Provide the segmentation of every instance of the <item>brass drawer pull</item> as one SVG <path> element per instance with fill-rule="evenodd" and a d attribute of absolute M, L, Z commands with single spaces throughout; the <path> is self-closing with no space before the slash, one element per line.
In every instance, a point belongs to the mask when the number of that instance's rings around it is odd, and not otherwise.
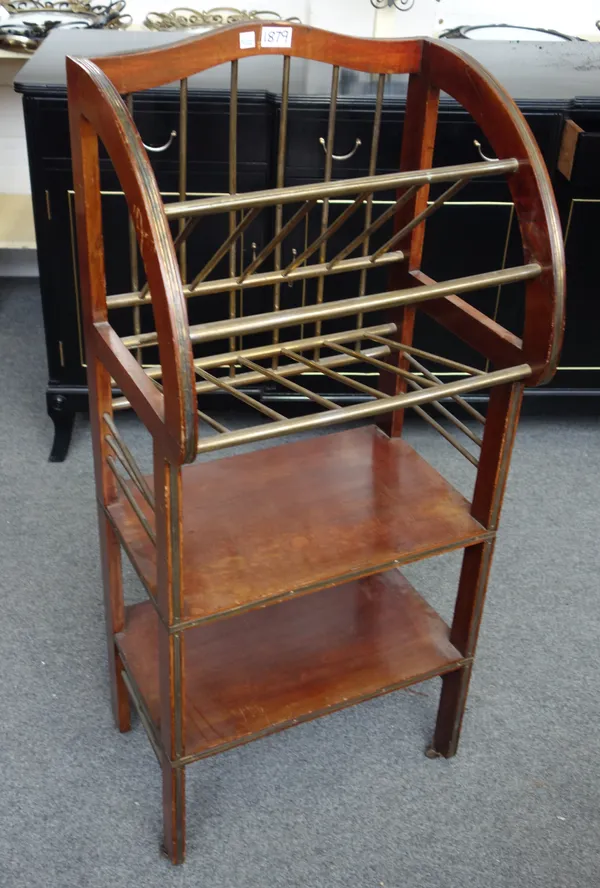
<path fill-rule="evenodd" d="M 174 140 L 177 136 L 177 132 L 173 129 L 168 140 L 164 145 L 156 147 L 150 146 L 144 143 L 142 143 L 147 151 L 156 153 L 160 153 L 166 151 L 170 147 Z"/>
<path fill-rule="evenodd" d="M 351 151 L 344 155 L 337 155 L 333 154 L 331 155 L 333 160 L 344 161 L 350 159 L 356 152 L 362 143 L 361 138 L 356 138 L 355 145 Z M 322 146 L 325 153 L 327 154 L 326 141 L 323 137 L 319 137 L 319 142 Z"/>

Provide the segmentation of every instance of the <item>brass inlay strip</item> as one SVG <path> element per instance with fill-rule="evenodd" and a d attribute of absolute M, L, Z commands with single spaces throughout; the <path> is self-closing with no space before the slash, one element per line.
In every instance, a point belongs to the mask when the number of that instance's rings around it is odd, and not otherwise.
<path fill-rule="evenodd" d="M 291 57 L 283 56 L 282 91 L 279 130 L 276 177 L 276 187 L 281 188 L 284 184 L 286 143 L 287 139 L 287 130 Z M 275 208 L 275 236 L 277 237 L 282 227 L 283 217 L 283 208 L 281 204 L 277 204 Z M 277 312 L 280 308 L 280 291 L 281 285 L 278 281 L 273 288 L 273 310 Z M 274 268 L 277 272 L 281 267 L 281 257 L 282 253 L 281 242 L 277 240 L 275 249 L 274 262 Z M 272 343 L 276 344 L 279 339 L 279 330 L 275 327 L 272 334 Z"/>
<path fill-rule="evenodd" d="M 237 126 L 238 104 L 238 60 L 232 60 L 231 66 L 230 104 L 229 125 L 229 192 L 232 197 L 237 192 Z M 235 240 L 232 240 L 229 252 L 229 272 L 230 278 L 235 278 L 237 274 L 237 253 Z M 236 319 L 236 289 L 232 288 L 229 292 L 229 319 Z M 231 237 L 237 227 L 237 212 L 232 208 L 229 212 L 229 233 Z M 235 339 L 233 335 L 228 343 L 231 350 L 235 349 Z M 235 374 L 235 369 L 232 364 L 230 368 L 231 375 Z"/>

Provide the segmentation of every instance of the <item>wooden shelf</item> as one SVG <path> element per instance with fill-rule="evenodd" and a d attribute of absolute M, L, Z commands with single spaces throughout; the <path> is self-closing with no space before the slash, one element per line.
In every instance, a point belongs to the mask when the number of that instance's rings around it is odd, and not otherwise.
<path fill-rule="evenodd" d="M 375 427 L 363 427 L 183 468 L 183 561 L 184 611 L 181 626 L 277 601 L 481 541 L 491 534 L 470 516 L 468 502 L 402 439 L 390 439 Z M 124 496 L 106 509 L 124 546 L 148 590 L 154 595 L 156 583 L 155 549 Z M 141 507 L 146 505 L 135 492 Z M 154 519 L 146 508 L 149 522 Z"/>
<path fill-rule="evenodd" d="M 372 577 L 364 578 L 305 597 L 241 615 L 237 619 L 210 623 L 189 630 L 185 635 L 185 758 L 200 758 L 361 701 L 457 668 L 465 661 L 449 641 L 449 629 L 440 617 L 418 594 L 397 569 Z M 146 602 L 127 608 L 126 629 L 115 637 L 128 674 L 152 721 L 156 737 L 159 726 L 158 616 L 150 603 Z"/>

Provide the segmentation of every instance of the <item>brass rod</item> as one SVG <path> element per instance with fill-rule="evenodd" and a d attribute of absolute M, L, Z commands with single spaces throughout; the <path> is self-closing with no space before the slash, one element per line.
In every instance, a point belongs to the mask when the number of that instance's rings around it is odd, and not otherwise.
<path fill-rule="evenodd" d="M 205 279 L 227 253 L 232 245 L 246 228 L 252 223 L 261 210 L 261 208 L 253 208 L 246 213 L 239 223 L 217 250 L 194 279 L 190 285 L 190 291 L 195 290 L 199 283 Z"/>
<path fill-rule="evenodd" d="M 139 274 L 138 253 L 137 238 L 131 214 L 129 214 L 128 226 L 129 230 L 129 249 L 131 289 L 134 291 L 139 291 Z M 133 327 L 135 336 L 141 334 L 141 315 L 138 299 L 133 306 Z M 127 96 L 127 107 L 130 115 L 133 120 L 134 112 L 134 98 L 132 93 Z M 136 359 L 141 365 L 142 361 L 142 353 L 141 349 L 137 349 L 136 354 Z"/>
<path fill-rule="evenodd" d="M 262 413 L 274 420 L 283 420 L 284 418 L 281 414 L 262 404 L 245 393 L 238 390 L 235 387 L 224 380 L 215 376 L 200 368 L 195 368 L 195 372 L 203 378 L 237 398 Z"/>
<path fill-rule="evenodd" d="M 371 148 L 369 163 L 369 176 L 375 175 L 376 171 L 380 132 L 384 91 L 385 81 L 385 74 L 380 74 L 378 79 L 376 103 L 373 126 Z M 372 220 L 373 194 L 371 193 L 367 199 L 365 211 L 365 228 L 368 229 Z M 366 277 L 367 273 L 366 268 L 360 272 L 359 287 L 359 295 L 362 296 L 366 294 Z M 363 244 L 363 256 L 367 256 L 369 252 L 369 237 L 367 237 Z M 357 320 L 357 326 L 360 328 L 363 324 L 363 317 L 361 312 Z"/>
<path fill-rule="evenodd" d="M 315 205 L 317 201 L 313 200 L 304 203 L 266 245 L 262 250 L 243 271 L 238 280 L 239 285 L 259 267 L 270 254 L 291 232 L 305 217 Z"/>
<path fill-rule="evenodd" d="M 337 105 L 340 70 L 339 66 L 335 65 L 332 68 L 332 80 L 330 98 L 326 144 L 323 182 L 328 183 L 331 179 Z M 320 238 L 318 238 L 319 246 L 319 260 L 322 264 L 326 262 L 327 246 L 327 239 L 333 231 L 327 234 L 329 218 L 329 200 L 325 196 L 322 205 Z M 316 304 L 322 304 L 324 295 L 324 277 L 320 276 L 317 281 Z M 315 327 L 316 336 L 321 334 L 321 321 L 317 320 Z M 315 356 L 318 357 L 318 347 L 315 351 Z M 335 226 L 332 227 L 335 232 Z"/>
<path fill-rule="evenodd" d="M 438 378 L 435 383 L 426 378 L 418 377 L 411 373 L 401 368 L 348 348 L 340 344 L 326 341 L 325 345 L 337 351 L 363 361 L 384 371 L 389 372 L 390 370 L 403 378 L 408 379 L 411 383 L 415 383 L 421 387 L 430 387 L 436 384 L 443 384 Z M 482 440 L 439 402 L 435 401 L 431 405 L 449 420 L 464 434 L 478 446 L 482 446 Z"/>
<path fill-rule="evenodd" d="M 327 264 L 328 269 L 332 268 L 352 252 L 381 227 L 418 191 L 419 186 L 412 186 L 399 198 L 393 203 L 373 222 L 331 259 Z M 370 257 L 370 264 L 374 263 L 374 257 Z"/>
<path fill-rule="evenodd" d="M 114 458 L 108 454 L 106 461 L 113 473 L 120 487 L 141 524 L 152 543 L 156 546 L 156 539 L 155 534 L 150 525 L 146 517 L 143 513 L 139 505 L 136 501 L 126 481 L 121 475 L 117 468 Z"/>
<path fill-rule="evenodd" d="M 309 368 L 316 372 L 325 374 L 336 381 L 363 393 L 378 398 L 386 398 L 387 396 L 377 389 L 362 383 L 350 377 L 343 376 L 321 361 L 317 361 L 309 359 L 304 356 L 286 348 L 282 348 L 282 354 L 300 363 L 304 364 Z"/>
<path fill-rule="evenodd" d="M 254 206 L 270 206 L 298 202 L 302 200 L 336 198 L 361 191 L 370 190 L 375 192 L 416 185 L 420 186 L 455 180 L 462 177 L 475 178 L 515 173 L 519 167 L 519 161 L 513 157 L 491 165 L 487 162 L 457 165 L 421 170 L 390 173 L 386 174 L 303 184 L 236 194 L 232 197 L 227 195 L 219 195 L 182 202 L 173 202 L 165 205 L 164 210 L 168 219 L 201 215 L 244 209 Z"/>
<path fill-rule="evenodd" d="M 295 257 L 291 263 L 283 270 L 283 275 L 286 276 L 314 253 L 319 248 L 321 248 L 320 263 L 324 264 L 324 258 L 321 258 L 325 243 L 356 211 L 364 202 L 370 192 L 362 192 L 356 198 L 336 219 L 333 223 L 326 228 L 302 253 Z"/>
<path fill-rule="evenodd" d="M 421 407 L 415 405 L 414 411 L 445 438 L 454 447 L 476 467 L 478 467 L 479 463 L 478 459 L 466 448 L 458 441 L 438 422 L 432 417 Z M 419 386 L 409 381 L 409 385 L 415 390 L 422 390 Z"/>
<path fill-rule="evenodd" d="M 372 335 L 369 334 L 369 338 L 386 345 L 394 350 L 404 352 L 422 357 L 471 375 L 483 375 L 485 371 L 421 349 L 388 339 L 376 333 Z M 440 381 L 436 379 L 433 381 Z"/>
<path fill-rule="evenodd" d="M 290 283 L 297 280 L 306 280 L 322 274 L 336 274 L 355 271 L 365 267 L 382 266 L 405 260 L 405 257 L 401 251 L 395 251 L 386 254 L 372 264 L 370 257 L 359 257 L 342 261 L 332 268 L 325 265 L 317 264 L 305 266 L 296 269 L 284 277 L 281 271 L 271 271 L 254 274 L 239 285 L 242 289 L 269 285 L 279 281 Z M 184 288 L 184 296 L 190 298 L 195 296 L 210 295 L 221 292 L 226 292 L 238 281 L 236 277 L 201 282 L 193 292 L 188 288 Z M 108 309 L 120 308 L 139 303 L 151 304 L 151 299 L 140 300 L 137 293 L 115 295 L 107 297 Z"/>
<path fill-rule="evenodd" d="M 225 433 L 230 432 L 228 428 L 207 414 L 197 409 L 197 413 L 200 419 L 204 421 L 214 429 L 221 433 Z"/>
<path fill-rule="evenodd" d="M 240 363 L 255 372 L 263 375 L 269 379 L 276 382 L 313 400 L 328 409 L 337 409 L 338 405 L 331 401 L 283 376 L 280 372 L 267 368 L 261 366 L 246 358 L 241 358 Z"/>
<path fill-rule="evenodd" d="M 280 113 L 276 181 L 277 188 L 283 187 L 284 182 L 289 96 L 290 68 L 291 56 L 284 56 L 283 63 L 281 108 Z M 281 204 L 277 204 L 275 210 L 275 235 L 277 236 L 281 230 L 283 219 L 283 208 Z M 274 283 L 273 294 L 273 310 L 277 312 L 280 308 L 280 295 L 281 283 Z M 275 249 L 274 262 L 274 268 L 277 272 L 281 267 L 281 242 L 277 241 Z M 273 328 L 272 341 L 275 345 L 279 339 L 279 328 Z"/>
<path fill-rule="evenodd" d="M 406 358 L 413 367 L 423 374 L 430 381 L 437 384 L 443 384 L 441 379 L 418 361 L 411 354 L 405 354 Z M 468 402 L 458 395 L 453 397 L 453 400 L 475 419 L 485 425 L 485 417 Z"/>
<path fill-rule="evenodd" d="M 228 352 L 196 359 L 193 364 L 198 367 L 213 368 L 220 367 L 232 363 L 238 363 L 242 357 L 255 358 L 263 358 L 272 356 L 280 351 L 279 345 L 274 344 L 237 351 L 232 353 Z M 328 334 L 326 339 L 322 337 L 316 337 L 287 341 L 285 346 L 297 350 L 335 341 L 343 342 L 355 339 L 358 331 L 354 330 L 333 334 Z M 366 338 L 373 333 L 392 334 L 396 331 L 394 323 L 361 329 L 361 335 Z M 130 408 L 130 403 L 124 396 L 113 399 L 112 410 L 121 410 Z M 160 378 L 163 370 L 159 365 L 145 370 L 151 378 Z M 368 353 L 389 354 L 390 350 L 385 346 L 381 346 Z"/>
<path fill-rule="evenodd" d="M 186 77 L 180 80 L 179 127 L 179 175 L 178 188 L 180 201 L 185 202 L 187 195 L 187 166 L 188 144 L 188 81 Z M 182 282 L 186 283 L 186 240 L 181 237 L 179 245 L 179 260 Z M 186 218 L 179 218 L 178 234 L 182 235 L 186 227 Z"/>
<path fill-rule="evenodd" d="M 121 446 L 121 443 L 111 435 L 106 435 L 104 439 L 116 455 L 120 462 L 140 491 L 151 508 L 155 508 L 154 498 L 145 480 L 139 471 L 138 467 L 129 463 Z"/>
<path fill-rule="evenodd" d="M 447 201 L 460 191 L 470 181 L 470 177 L 463 177 L 449 188 L 444 191 L 441 195 L 401 229 L 392 235 L 373 255 L 374 260 L 389 250 L 395 244 L 402 240 L 406 235 L 432 215 Z"/>
<path fill-rule="evenodd" d="M 359 311 L 367 312 L 407 304 L 415 304 L 453 294 L 467 293 L 507 283 L 528 280 L 539 276 L 542 270 L 538 263 L 531 264 L 488 272 L 476 275 L 399 290 L 333 301 L 321 304 L 253 315 L 240 319 L 233 319 L 189 326 L 191 343 L 197 343 L 221 339 L 240 334 L 246 335 L 270 330 L 275 326 L 285 327 L 315 320 L 337 318 L 355 314 Z M 123 337 L 122 342 L 127 348 L 144 347 L 157 344 L 157 333 L 153 332 L 134 337 Z"/>
<path fill-rule="evenodd" d="M 244 386 L 264 383 L 264 374 L 257 372 L 249 372 L 245 373 L 238 373 L 233 377 L 227 379 L 229 385 L 236 386 Z M 279 365 L 276 370 L 271 370 L 279 376 L 287 378 L 306 373 L 308 368 L 302 363 L 290 363 L 283 365 Z M 329 367 L 345 366 L 356 362 L 345 355 L 336 355 L 320 359 L 320 364 Z M 199 395 L 214 391 L 218 387 L 208 382 L 201 382 L 196 384 L 196 391 Z M 390 353 L 384 346 L 364 351 L 364 355 L 384 356 Z M 319 374 L 322 369 L 320 365 Z"/>
<path fill-rule="evenodd" d="M 323 346 L 334 350 L 359 360 L 363 360 L 381 370 L 388 372 L 392 372 L 404 378 L 411 379 L 415 381 L 419 381 L 420 377 L 392 364 L 372 358 L 366 358 L 362 352 L 356 349 L 351 349 L 334 342 L 328 338 L 324 341 Z M 357 332 L 362 339 L 360 328 Z M 430 384 L 428 380 L 425 383 Z"/>
<path fill-rule="evenodd" d="M 149 486 L 141 472 L 134 457 L 120 435 L 116 426 L 110 414 L 104 412 L 103 419 L 111 433 L 121 452 L 116 454 L 124 459 L 132 479 L 136 481 L 141 493 L 154 511 L 155 503 L 154 496 Z"/>
<path fill-rule="evenodd" d="M 232 60 L 231 66 L 230 106 L 229 125 L 229 195 L 234 195 L 237 190 L 237 126 L 238 104 L 238 60 Z M 235 240 L 232 240 L 229 252 L 229 277 L 234 278 L 237 274 L 237 252 Z M 229 317 L 231 321 L 236 318 L 236 289 L 232 288 L 229 292 Z M 233 208 L 229 213 L 229 234 L 232 235 L 237 225 L 237 211 Z M 229 346 L 232 351 L 235 347 L 235 337 L 231 336 Z M 236 372 L 232 365 L 230 371 L 232 375 Z"/>
<path fill-rule="evenodd" d="M 394 396 L 339 408 L 337 411 L 328 411 L 284 420 L 280 422 L 234 431 L 226 435 L 201 441 L 198 445 L 198 453 L 254 442 L 310 429 L 320 428 L 383 414 L 392 410 L 406 408 L 424 404 L 443 397 L 469 392 L 526 378 L 533 372 L 528 363 L 488 373 L 484 376 L 470 377 L 424 390 L 407 392 Z"/>

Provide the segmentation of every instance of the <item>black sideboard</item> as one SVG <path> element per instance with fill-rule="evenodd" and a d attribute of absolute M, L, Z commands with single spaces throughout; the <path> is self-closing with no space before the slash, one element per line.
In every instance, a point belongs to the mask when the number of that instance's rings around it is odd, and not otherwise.
<path fill-rule="evenodd" d="M 458 44 L 480 60 L 516 97 L 537 139 L 555 185 L 565 235 L 568 269 L 567 328 L 560 368 L 550 385 L 527 392 L 527 408 L 549 410 L 590 408 L 600 394 L 600 364 L 594 242 L 600 219 L 600 46 L 586 43 L 462 41 Z M 73 203 L 64 60 L 67 54 L 93 56 L 135 49 L 182 38 L 149 32 L 54 32 L 16 77 L 15 88 L 23 95 L 49 371 L 47 406 L 56 428 L 51 460 L 65 459 L 75 413 L 87 409 L 85 363 L 79 311 Z M 472 184 L 428 222 L 424 268 L 433 278 L 443 279 L 519 263 L 518 240 L 512 205 L 504 182 L 493 178 Z M 274 186 L 281 62 L 274 57 L 243 60 L 240 66 L 238 191 Z M 228 70 L 222 67 L 191 78 L 189 86 L 188 163 L 187 196 L 227 191 L 228 97 Z M 325 66 L 294 59 L 291 78 L 285 180 L 288 185 L 322 179 L 325 159 L 320 138 L 326 135 L 330 82 Z M 333 177 L 366 175 L 377 79 L 344 69 L 340 81 L 334 152 L 349 158 L 333 162 Z M 122 292 L 131 289 L 127 213 L 118 181 L 106 156 L 101 161 L 108 292 Z M 476 161 L 475 138 L 485 142 L 469 116 L 454 101 L 442 97 L 434 163 L 438 165 Z M 166 87 L 134 97 L 134 118 L 146 145 L 165 146 L 178 124 L 178 90 Z M 406 77 L 390 77 L 386 86 L 377 172 L 397 169 L 405 103 Z M 176 137 L 164 151 L 149 153 L 159 185 L 166 198 L 177 196 L 178 150 Z M 443 342 L 444 332 L 423 316 L 416 331 L 416 344 L 474 363 L 478 358 L 456 342 Z M 189 275 L 194 274 L 225 236 L 218 226 L 188 246 Z M 499 292 L 487 294 L 487 310 L 508 327 L 519 324 L 519 300 Z M 272 219 L 263 213 L 245 234 L 240 253 L 245 262 L 272 235 Z M 300 283 L 285 289 L 282 307 L 300 303 Z M 193 308 L 195 322 L 216 316 L 207 301 Z M 269 310 L 260 300 L 271 297 L 254 292 L 252 311 Z M 294 248 L 303 250 L 301 230 Z M 284 247 L 292 258 L 293 239 Z M 564 139 L 565 125 L 570 126 L 569 139 Z M 131 331 L 124 316 L 123 333 Z M 264 399 L 277 396 L 263 390 Z M 324 379 L 324 392 L 332 382 Z M 119 330 L 119 316 L 112 321 Z"/>

